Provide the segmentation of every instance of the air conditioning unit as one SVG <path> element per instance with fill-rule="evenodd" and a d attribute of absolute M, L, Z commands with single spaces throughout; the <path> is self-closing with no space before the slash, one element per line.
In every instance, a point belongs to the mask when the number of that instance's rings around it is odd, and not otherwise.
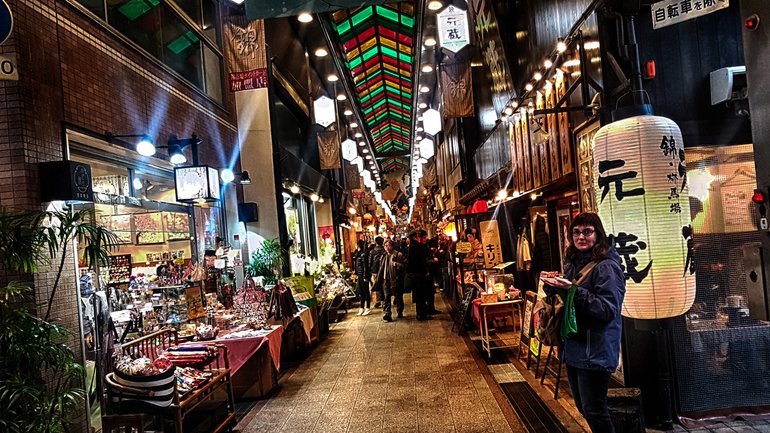
<path fill-rule="evenodd" d="M 733 66 L 719 69 L 711 72 L 710 77 L 711 103 L 715 105 L 726 102 L 738 100 L 747 99 L 747 89 L 746 70 L 745 66 Z"/>

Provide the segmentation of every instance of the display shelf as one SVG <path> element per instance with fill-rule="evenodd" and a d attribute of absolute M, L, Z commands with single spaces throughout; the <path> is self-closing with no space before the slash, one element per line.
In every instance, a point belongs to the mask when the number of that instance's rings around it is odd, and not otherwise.
<path fill-rule="evenodd" d="M 115 255 L 109 256 L 108 277 L 108 284 L 119 284 L 128 283 L 131 275 L 131 255 Z"/>

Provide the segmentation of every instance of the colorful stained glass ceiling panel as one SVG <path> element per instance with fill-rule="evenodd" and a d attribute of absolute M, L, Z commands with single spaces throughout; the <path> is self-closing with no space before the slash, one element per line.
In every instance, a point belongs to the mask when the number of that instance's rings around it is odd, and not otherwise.
<path fill-rule="evenodd" d="M 412 0 L 398 3 L 365 6 L 334 12 L 331 16 L 338 43 L 344 59 L 349 81 L 353 84 L 355 98 L 373 140 L 375 155 L 387 152 L 389 157 L 379 159 L 385 171 L 409 167 L 408 157 L 412 123 L 412 103 L 414 84 L 414 53 L 416 49 L 415 8 Z M 393 152 L 403 152 L 405 157 L 391 156 Z"/>

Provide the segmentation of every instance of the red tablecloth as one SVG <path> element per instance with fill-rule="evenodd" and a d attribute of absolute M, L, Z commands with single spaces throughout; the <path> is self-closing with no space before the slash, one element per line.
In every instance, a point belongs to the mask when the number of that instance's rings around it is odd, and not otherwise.
<path fill-rule="evenodd" d="M 227 347 L 230 367 L 233 375 L 266 343 L 269 344 L 270 353 L 274 364 L 277 370 L 280 370 L 280 355 L 283 331 L 284 329 L 282 325 L 275 325 L 271 331 L 266 331 L 265 335 L 261 336 L 238 338 L 218 338 L 212 341 L 205 342 L 221 344 Z M 183 345 L 200 345 L 200 342 L 183 343 Z"/>

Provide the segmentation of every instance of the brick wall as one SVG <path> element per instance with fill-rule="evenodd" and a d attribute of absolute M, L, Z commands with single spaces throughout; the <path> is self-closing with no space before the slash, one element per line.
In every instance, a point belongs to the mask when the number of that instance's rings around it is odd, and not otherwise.
<path fill-rule="evenodd" d="M 117 134 L 150 133 L 161 146 L 172 133 L 183 139 L 195 133 L 205 141 L 201 148 L 201 162 L 216 167 L 229 166 L 235 158 L 233 154 L 238 148 L 234 96 L 227 92 L 222 107 L 213 102 L 104 28 L 99 22 L 64 0 L 7 0 L 15 17 L 12 36 L 0 48 L 0 54 L 17 56 L 20 81 L 0 81 L 0 207 L 23 209 L 41 209 L 37 162 L 63 159 L 64 127 L 93 132 L 95 137 L 107 131 Z M 74 258 L 70 255 L 51 315 L 74 332 L 78 329 L 78 312 Z M 35 297 L 38 302 L 47 301 L 55 275 L 54 270 L 47 269 L 34 275 Z M 82 351 L 78 338 L 70 342 L 77 355 Z M 6 281 L 11 275 L 0 271 L 0 281 Z"/>

